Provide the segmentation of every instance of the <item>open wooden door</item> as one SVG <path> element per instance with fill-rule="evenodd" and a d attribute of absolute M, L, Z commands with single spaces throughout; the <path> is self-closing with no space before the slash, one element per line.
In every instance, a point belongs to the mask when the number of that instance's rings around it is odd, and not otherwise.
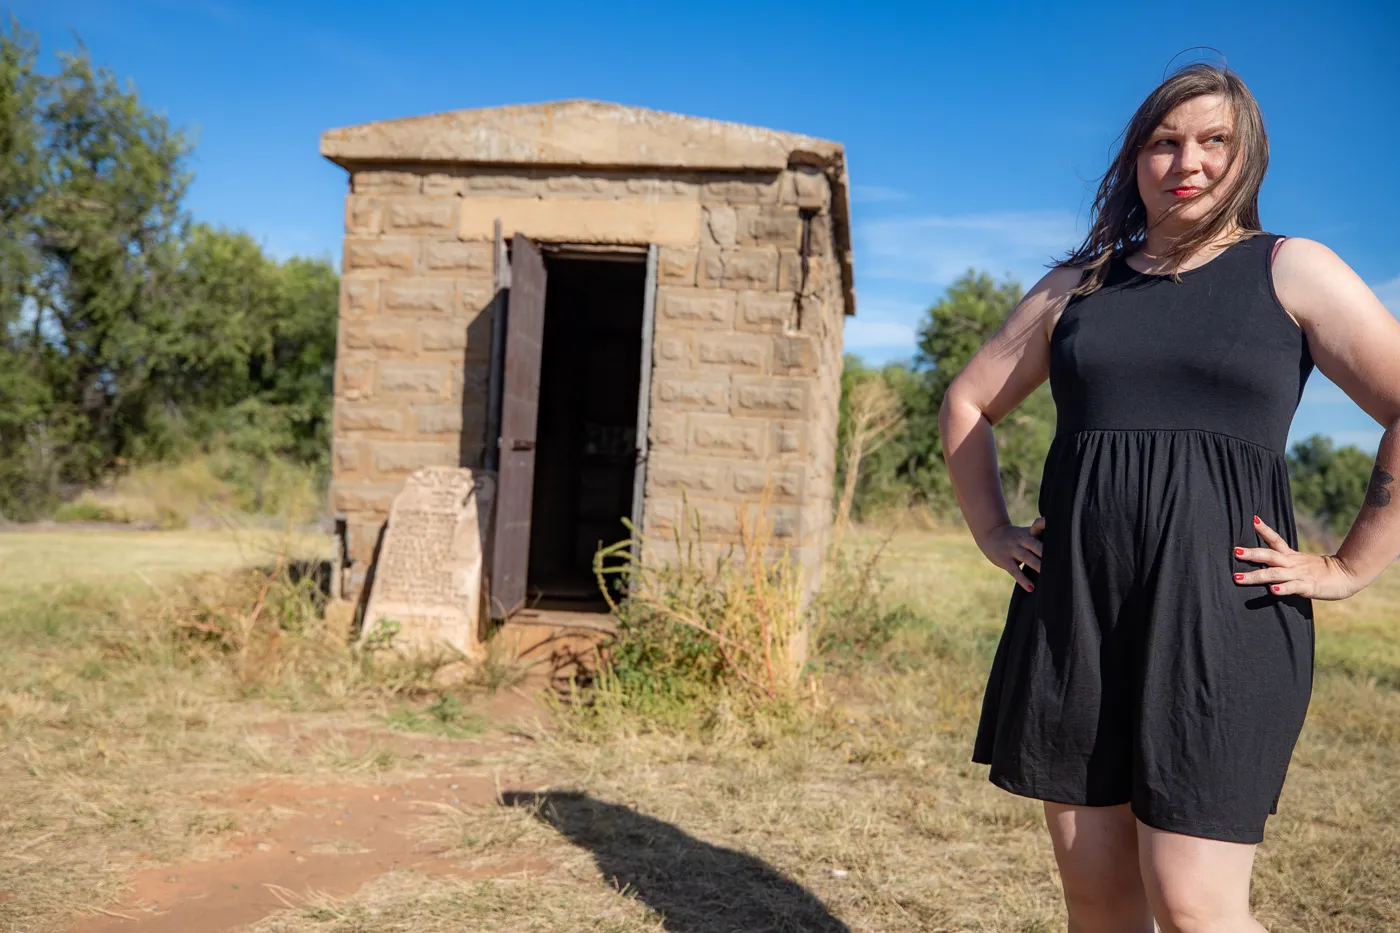
<path fill-rule="evenodd" d="M 490 600 L 492 617 L 505 619 L 521 607 L 526 600 L 540 379 L 540 368 L 545 312 L 546 271 L 541 253 L 529 239 L 519 233 L 512 238 L 510 284 L 507 308 L 504 375 L 499 442 L 499 469 L 493 541 Z"/>

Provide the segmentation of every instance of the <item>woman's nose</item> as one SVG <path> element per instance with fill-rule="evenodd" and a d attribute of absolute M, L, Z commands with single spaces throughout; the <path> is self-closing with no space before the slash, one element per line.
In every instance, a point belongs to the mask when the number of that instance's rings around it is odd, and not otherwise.
<path fill-rule="evenodd" d="M 1201 164 L 1201 153 L 1199 147 L 1192 142 L 1188 142 L 1178 149 L 1177 169 L 1180 174 L 1192 174 L 1200 170 Z"/>

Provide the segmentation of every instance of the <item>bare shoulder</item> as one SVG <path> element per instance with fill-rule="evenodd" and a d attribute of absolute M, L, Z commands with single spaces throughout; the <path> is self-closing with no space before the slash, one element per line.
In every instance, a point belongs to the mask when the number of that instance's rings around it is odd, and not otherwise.
<path fill-rule="evenodd" d="M 1047 300 L 1067 300 L 1073 289 L 1078 286 L 1084 271 L 1078 266 L 1059 265 L 1047 272 L 1028 292 L 1027 297 L 1039 293 L 1045 296 Z"/>
<path fill-rule="evenodd" d="M 1400 323 L 1351 267 L 1325 245 L 1304 238 L 1289 239 L 1280 245 L 1273 264 L 1274 287 L 1282 306 L 1304 328 L 1310 352 L 1319 369 L 1380 424 L 1389 426 L 1400 420 L 1400 377 L 1393 362 L 1400 357 Z"/>
<path fill-rule="evenodd" d="M 1079 285 L 1084 271 L 1079 267 L 1062 265 L 1050 270 L 1034 285 L 1022 300 L 1022 308 L 1042 326 L 1042 330 L 1048 340 L 1056 322 L 1070 300 L 1073 290 Z"/>
<path fill-rule="evenodd" d="M 1340 272 L 1351 272 L 1350 267 L 1331 249 L 1318 241 L 1301 237 L 1285 237 L 1279 244 L 1273 262 L 1275 281 L 1286 280 L 1291 284 L 1324 279 Z"/>
<path fill-rule="evenodd" d="M 1300 237 L 1289 237 L 1282 241 L 1273 260 L 1272 272 L 1275 291 L 1285 310 L 1306 330 L 1323 323 L 1332 315 L 1354 313 L 1359 308 L 1379 303 L 1359 275 L 1329 247 L 1317 241 Z"/>

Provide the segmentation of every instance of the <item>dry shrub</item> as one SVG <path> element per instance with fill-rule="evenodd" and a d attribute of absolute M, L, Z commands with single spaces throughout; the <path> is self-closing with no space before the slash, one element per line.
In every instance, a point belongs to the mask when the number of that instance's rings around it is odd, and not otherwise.
<path fill-rule="evenodd" d="M 887 534 L 880 538 L 832 552 L 824 568 L 822 586 L 811 606 L 811 629 L 813 634 L 814 658 L 821 668 L 847 671 L 888 658 L 886 649 L 901 631 L 914 628 L 931 629 L 935 624 L 907 604 L 885 600 L 882 593 L 890 578 L 884 569 L 883 560 L 891 535 Z"/>
<path fill-rule="evenodd" d="M 1329 554 L 1335 553 L 1341 542 L 1340 537 L 1330 529 L 1324 521 L 1313 515 L 1300 511 L 1295 514 L 1299 548 L 1306 551 Z"/>
<path fill-rule="evenodd" d="M 343 625 L 325 615 L 324 564 L 290 558 L 286 538 L 266 566 L 229 573 L 210 573 L 191 576 L 172 588 L 157 591 L 143 611 L 130 613 L 131 626 L 106 635 L 105 652 L 110 656 L 134 656 L 159 663 L 208 666 L 228 675 L 242 693 L 281 694 L 298 702 L 341 701 L 357 696 L 393 696 L 427 694 L 435 663 L 425 659 L 404 659 L 386 651 L 382 659 L 352 646 Z"/>
<path fill-rule="evenodd" d="M 849 524 L 863 458 L 873 453 L 898 435 L 903 429 L 905 421 L 902 399 L 883 377 L 876 374 L 856 384 L 849 392 L 849 428 L 842 456 L 844 479 L 842 494 L 837 505 L 831 540 L 831 548 L 837 551 Z"/>
<path fill-rule="evenodd" d="M 685 701 L 706 693 L 729 692 L 757 704 L 789 701 L 799 694 L 806 655 L 808 634 L 802 574 L 786 549 L 777 545 L 769 512 L 771 485 L 755 507 L 739 506 L 740 543 L 718 551 L 706 546 L 699 514 L 685 503 L 666 552 L 634 531 L 634 538 L 600 549 L 595 558 L 595 572 L 619 624 L 615 641 L 609 647 L 601 678 L 601 690 Z M 626 599 L 613 598 L 623 591 Z"/>

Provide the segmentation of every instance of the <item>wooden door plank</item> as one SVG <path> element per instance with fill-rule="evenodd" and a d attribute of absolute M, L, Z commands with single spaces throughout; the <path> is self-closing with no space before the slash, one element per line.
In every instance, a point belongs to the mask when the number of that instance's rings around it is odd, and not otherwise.
<path fill-rule="evenodd" d="M 535 456 L 546 287 L 546 270 L 541 252 L 528 238 L 517 233 L 512 240 L 499 452 L 499 473 L 493 549 L 491 599 L 492 617 L 507 618 L 526 602 Z"/>

